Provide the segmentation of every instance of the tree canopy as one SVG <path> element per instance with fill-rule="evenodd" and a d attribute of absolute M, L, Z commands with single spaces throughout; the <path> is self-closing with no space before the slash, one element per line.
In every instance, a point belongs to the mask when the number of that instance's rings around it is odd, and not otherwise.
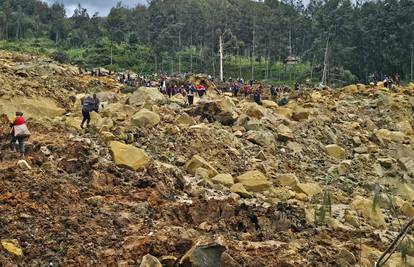
<path fill-rule="evenodd" d="M 400 73 L 402 77 L 409 78 L 411 67 L 410 58 L 414 41 L 414 0 L 381 0 L 371 1 L 359 0 L 355 2 L 348 0 L 311 0 L 307 7 L 301 0 L 265 0 L 261 1 L 241 0 L 150 0 L 147 5 L 139 5 L 130 9 L 120 2 L 112 8 L 108 16 L 102 18 L 97 14 L 90 14 L 80 3 L 73 14 L 66 14 L 64 6 L 57 3 L 50 5 L 38 0 L 0 0 L 0 40 L 19 40 L 27 38 L 51 38 L 61 49 L 74 48 L 87 48 L 90 53 L 85 57 L 89 64 L 108 64 L 108 47 L 116 46 L 126 48 L 125 53 L 140 51 L 142 64 L 150 64 L 153 70 L 182 71 L 204 71 L 214 74 L 218 73 L 219 36 L 224 32 L 230 33 L 236 40 L 232 46 L 226 48 L 226 56 L 240 61 L 248 59 L 250 63 L 261 62 L 271 66 L 291 56 L 296 56 L 311 67 L 311 72 L 320 73 L 323 64 L 327 41 L 329 69 L 328 79 L 332 82 L 348 79 L 366 81 L 371 73 L 386 74 Z M 260 77 L 272 78 L 272 73 L 267 70 Z M 101 57 L 89 54 L 97 50 L 104 52 Z"/>

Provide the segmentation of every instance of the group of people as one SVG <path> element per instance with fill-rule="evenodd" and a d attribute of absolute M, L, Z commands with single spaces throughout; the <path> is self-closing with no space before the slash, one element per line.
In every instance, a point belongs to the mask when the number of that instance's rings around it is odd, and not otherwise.
<path fill-rule="evenodd" d="M 373 73 L 370 78 L 370 82 L 371 82 L 375 85 L 377 85 L 378 82 L 382 81 L 384 85 L 385 88 L 392 89 L 394 88 L 394 84 L 396 86 L 399 86 L 401 83 L 401 77 L 397 72 L 394 76 L 390 76 L 386 74 L 385 74 L 382 79 L 380 78 L 378 74 L 374 73 Z"/>
<path fill-rule="evenodd" d="M 255 89 L 252 82 L 246 84 L 239 80 L 238 82 L 234 82 L 231 86 L 230 90 L 233 96 L 234 97 L 238 97 L 240 93 L 246 98 L 252 96 L 253 99 L 257 104 L 262 105 L 262 96 L 265 91 L 265 87 L 260 83 Z M 286 105 L 286 97 L 290 89 L 289 87 L 277 87 L 273 85 L 269 87 L 270 99 L 274 101 L 278 101 L 282 105 Z M 297 82 L 295 85 L 295 90 L 300 90 L 300 86 Z"/>
<path fill-rule="evenodd" d="M 160 92 L 166 95 L 170 98 L 178 94 L 180 94 L 187 98 L 187 105 L 192 106 L 194 102 L 194 98 L 196 95 L 200 98 L 203 98 L 207 93 L 207 87 L 206 85 L 202 83 L 196 85 L 194 84 L 188 83 L 178 86 L 180 85 L 174 84 L 169 84 L 166 79 L 161 79 L 160 82 L 160 89 L 159 87 Z"/>
<path fill-rule="evenodd" d="M 121 73 L 123 74 L 118 74 L 118 82 L 122 83 L 120 84 L 125 84 L 131 87 L 137 87 L 142 86 L 151 87 L 152 84 L 150 79 L 148 79 L 140 77 L 132 77 L 131 74 L 127 73 L 129 74 Z"/>

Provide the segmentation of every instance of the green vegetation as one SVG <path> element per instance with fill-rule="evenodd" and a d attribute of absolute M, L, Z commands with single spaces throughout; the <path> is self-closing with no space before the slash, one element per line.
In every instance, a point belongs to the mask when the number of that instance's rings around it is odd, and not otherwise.
<path fill-rule="evenodd" d="M 332 194 L 327 190 L 325 190 L 324 193 L 323 197 L 323 201 L 320 207 L 316 210 L 314 215 L 315 217 L 315 224 L 318 226 L 322 226 L 326 225 L 326 221 L 332 214 Z"/>
<path fill-rule="evenodd" d="M 306 8 L 301 0 L 265 0 L 261 1 L 241 0 L 151 0 L 149 4 L 128 8 L 119 3 L 112 9 L 107 17 L 101 17 L 97 14 L 91 15 L 80 4 L 73 14 L 66 14 L 64 6 L 56 2 L 50 6 L 40 0 L 0 0 L 0 40 L 14 41 L 1 43 L 2 48 L 31 52 L 55 54 L 57 58 L 89 67 L 104 66 L 114 69 L 130 68 L 141 73 L 150 73 L 155 71 L 178 72 L 204 72 L 219 76 L 219 41 L 221 35 L 223 43 L 225 76 L 264 79 L 281 82 L 311 79 L 315 82 L 320 81 L 325 62 L 328 84 L 339 85 L 358 81 L 366 82 L 374 72 L 379 79 L 385 74 L 400 73 L 403 79 L 410 80 L 414 39 L 414 0 L 402 0 L 355 1 L 347 0 L 311 0 Z M 286 66 L 282 63 L 289 56 L 298 56 L 301 63 L 295 66 Z"/>
<path fill-rule="evenodd" d="M 113 64 L 111 65 L 110 53 L 111 47 L 109 42 L 100 44 L 92 47 L 80 48 L 70 48 L 66 50 L 56 46 L 54 42 L 48 39 L 39 39 L 27 39 L 16 41 L 0 41 L 0 49 L 35 54 L 44 54 L 50 56 L 59 61 L 65 63 L 77 64 L 85 68 L 90 69 L 98 66 L 118 71 L 126 69 L 129 69 L 142 74 L 150 74 L 157 71 L 174 72 L 179 72 L 180 70 L 184 72 L 205 73 L 214 73 L 214 69 L 219 66 L 212 66 L 213 63 L 203 58 L 194 46 L 192 51 L 188 49 L 181 51 L 173 58 L 173 65 L 170 60 L 156 61 L 154 52 L 150 47 L 142 45 L 117 44 L 112 46 L 113 60 Z M 310 65 L 301 63 L 296 65 L 286 65 L 280 62 L 267 62 L 264 58 L 254 61 L 255 76 L 259 79 L 265 79 L 274 84 L 294 84 L 296 80 L 304 81 L 311 78 L 314 74 Z M 251 70 L 251 66 L 250 59 L 245 57 L 228 55 L 224 61 L 224 67 L 226 71 L 226 75 L 233 78 L 244 77 L 249 77 Z M 191 64 L 191 57 L 194 62 Z"/>

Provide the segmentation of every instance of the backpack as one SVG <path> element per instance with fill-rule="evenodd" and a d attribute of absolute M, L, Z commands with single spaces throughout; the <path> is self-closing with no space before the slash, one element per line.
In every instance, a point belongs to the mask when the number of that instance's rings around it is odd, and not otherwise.
<path fill-rule="evenodd" d="M 14 136 L 17 137 L 23 137 L 25 138 L 30 136 L 30 132 L 26 124 L 23 124 L 19 125 L 13 126 L 14 132 Z"/>

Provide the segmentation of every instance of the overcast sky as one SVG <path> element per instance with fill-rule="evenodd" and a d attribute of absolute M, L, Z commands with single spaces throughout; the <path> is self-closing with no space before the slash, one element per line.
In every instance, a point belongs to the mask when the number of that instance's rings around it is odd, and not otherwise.
<path fill-rule="evenodd" d="M 68 17 L 71 17 L 75 8 L 76 8 L 79 2 L 83 7 L 87 9 L 90 16 L 91 16 L 96 12 L 98 12 L 100 16 L 106 16 L 111 8 L 116 5 L 119 0 L 46 0 L 44 1 L 50 4 L 55 2 L 62 3 L 65 5 L 67 12 L 66 12 Z M 148 2 L 145 0 L 123 0 L 122 3 L 127 6 L 132 7 L 136 6 L 138 4 L 144 4 Z"/>
<path fill-rule="evenodd" d="M 50 4 L 57 2 L 62 3 L 65 5 L 67 12 L 67 17 L 71 17 L 75 8 L 76 8 L 79 2 L 83 7 L 87 9 L 90 16 L 91 16 L 96 12 L 98 12 L 100 16 L 105 16 L 109 13 L 110 9 L 116 5 L 120 0 L 43 0 Z M 148 2 L 145 0 L 122 0 L 122 4 L 130 7 L 134 7 L 138 4 L 145 4 Z M 304 3 L 308 3 L 310 0 L 303 0 Z"/>

